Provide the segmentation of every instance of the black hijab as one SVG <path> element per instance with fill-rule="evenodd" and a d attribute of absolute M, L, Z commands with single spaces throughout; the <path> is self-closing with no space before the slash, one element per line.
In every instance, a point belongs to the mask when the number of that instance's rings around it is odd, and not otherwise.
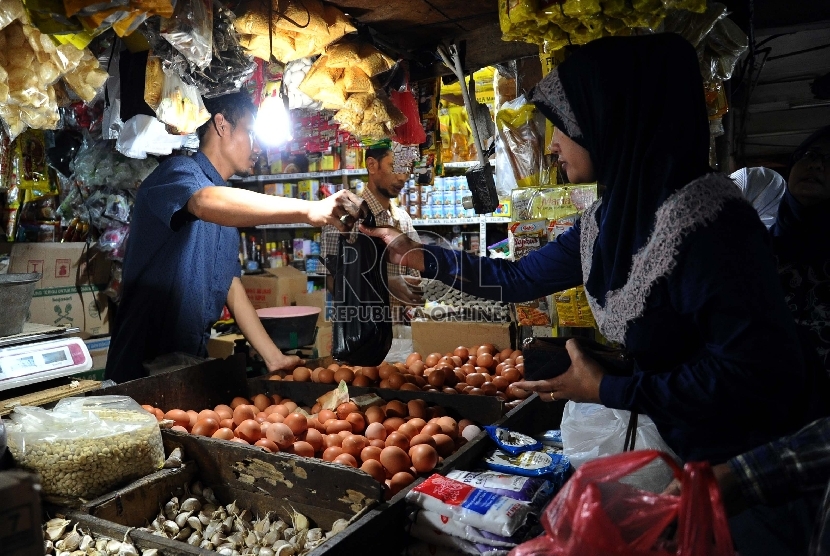
<path fill-rule="evenodd" d="M 554 125 L 589 152 L 598 182 L 604 189 L 601 206 L 596 215 L 600 231 L 594 249 L 590 274 L 585 284 L 589 293 L 603 305 L 607 291 L 618 289 L 627 282 L 633 256 L 647 241 L 653 228 L 656 211 L 669 196 L 693 180 L 709 172 L 709 128 L 702 81 L 694 48 L 679 35 L 666 33 L 645 36 L 600 38 L 582 47 L 549 74 L 528 94 L 528 98 Z"/>

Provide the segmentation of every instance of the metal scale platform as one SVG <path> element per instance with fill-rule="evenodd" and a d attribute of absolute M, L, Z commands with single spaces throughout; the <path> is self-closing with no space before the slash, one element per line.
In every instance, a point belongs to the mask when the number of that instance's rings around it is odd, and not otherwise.
<path fill-rule="evenodd" d="M 79 332 L 79 328 L 69 328 L 27 323 L 21 333 L 10 336 L 0 337 L 0 391 L 8 390 L 67 376 L 90 370 L 93 363 L 86 345 L 82 339 L 69 335 Z"/>

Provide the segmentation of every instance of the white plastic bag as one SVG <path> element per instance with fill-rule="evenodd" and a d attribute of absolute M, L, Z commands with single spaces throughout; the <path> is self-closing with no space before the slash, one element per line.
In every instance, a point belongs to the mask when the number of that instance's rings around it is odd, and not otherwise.
<path fill-rule="evenodd" d="M 599 404 L 569 402 L 565 405 L 561 426 L 564 453 L 569 457 L 572 465 L 576 468 L 587 462 L 601 457 L 623 452 L 630 415 L 629 411 L 611 409 Z M 665 462 L 659 459 L 627 477 L 620 482 L 651 492 L 662 492 L 673 478 L 673 473 Z M 666 453 L 679 462 L 679 459 L 661 437 L 654 422 L 647 416 L 640 414 L 638 420 L 635 450 L 655 449 Z"/>
<path fill-rule="evenodd" d="M 161 101 L 156 112 L 158 119 L 171 127 L 177 134 L 186 135 L 193 133 L 204 123 L 210 119 L 210 114 L 206 109 L 197 88 L 184 82 L 174 69 L 163 69 L 165 77 Z"/>

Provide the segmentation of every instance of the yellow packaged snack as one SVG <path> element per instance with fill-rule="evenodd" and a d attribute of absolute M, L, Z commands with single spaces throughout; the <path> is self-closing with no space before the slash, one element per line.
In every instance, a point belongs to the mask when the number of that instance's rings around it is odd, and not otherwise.
<path fill-rule="evenodd" d="M 13 144 L 13 171 L 17 176 L 19 189 L 36 189 L 41 191 L 50 189 L 44 136 L 42 131 L 30 129 L 20 135 Z"/>

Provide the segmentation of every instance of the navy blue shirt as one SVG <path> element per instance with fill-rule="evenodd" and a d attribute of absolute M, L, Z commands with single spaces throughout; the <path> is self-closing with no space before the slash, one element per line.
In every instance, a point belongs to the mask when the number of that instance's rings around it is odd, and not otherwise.
<path fill-rule="evenodd" d="M 794 431 L 819 416 L 827 414 L 827 378 L 806 369 L 793 320 L 784 302 L 765 229 L 750 206 L 730 201 L 714 222 L 692 231 L 681 244 L 675 269 L 652 288 L 644 314 L 629 324 L 625 343 L 636 364 L 633 377 L 604 376 L 600 388 L 600 401 L 608 407 L 645 413 L 652 418 L 666 443 L 684 460 L 709 460 L 716 464 Z M 582 284 L 579 223 L 555 241 L 515 262 L 477 257 L 428 245 L 424 277 L 433 277 L 475 295 L 514 302 L 534 299 Z"/>
<path fill-rule="evenodd" d="M 237 229 L 197 220 L 185 207 L 192 195 L 204 187 L 227 185 L 206 156 L 200 152 L 191 157 L 179 156 L 166 159 L 140 186 L 134 208 L 123 269 L 122 298 L 114 324 L 106 371 L 106 378 L 121 382 L 147 376 L 142 364 L 166 353 L 182 352 L 205 357 L 210 326 L 220 317 L 233 278 L 240 274 L 238 258 L 239 234 Z"/>

